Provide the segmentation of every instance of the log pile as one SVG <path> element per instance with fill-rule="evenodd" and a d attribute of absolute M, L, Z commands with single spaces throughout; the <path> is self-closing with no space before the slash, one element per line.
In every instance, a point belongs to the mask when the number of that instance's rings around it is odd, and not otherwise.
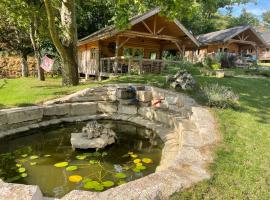
<path fill-rule="evenodd" d="M 21 77 L 21 66 L 20 57 L 16 56 L 0 56 L 0 78 L 14 78 Z M 32 57 L 28 57 L 27 63 L 28 63 L 29 72 L 29 76 L 35 76 L 36 72 L 35 59 Z"/>

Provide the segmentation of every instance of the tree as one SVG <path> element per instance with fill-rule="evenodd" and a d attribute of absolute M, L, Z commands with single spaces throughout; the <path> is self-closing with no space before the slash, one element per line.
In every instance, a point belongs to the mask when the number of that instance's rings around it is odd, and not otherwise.
<path fill-rule="evenodd" d="M 62 79 L 64 85 L 78 85 L 79 81 L 78 75 L 77 52 L 76 44 L 77 42 L 77 28 L 75 10 L 75 0 L 62 0 L 61 3 L 49 0 L 44 0 L 48 21 L 48 25 L 51 37 L 52 40 L 60 56 L 62 64 Z M 56 18 L 57 14 L 60 15 L 60 19 L 61 33 L 58 32 L 56 22 Z M 60 39 L 59 35 L 63 36 Z"/>
<path fill-rule="evenodd" d="M 46 17 L 44 14 L 42 7 L 42 2 L 39 0 L 17 0 L 13 1 L 7 0 L 2 0 L 0 3 L 0 9 L 1 13 L 5 16 L 6 20 L 18 29 L 21 30 L 29 35 L 34 52 L 37 65 L 37 69 L 38 75 L 39 80 L 45 80 L 44 71 L 40 66 L 41 62 L 40 47 L 40 43 L 42 39 L 47 37 L 47 31 L 45 31 L 46 21 Z"/>
<path fill-rule="evenodd" d="M 262 16 L 264 27 L 268 30 L 270 30 L 270 10 L 265 12 L 262 14 Z"/>
<path fill-rule="evenodd" d="M 106 26 L 106 25 L 110 25 L 112 24 L 111 19 L 113 15 L 114 11 L 114 6 L 112 2 L 113 1 L 103 0 L 98 0 L 100 1 L 92 0 L 77 0 L 76 3 L 77 12 L 76 16 L 77 20 L 78 38 L 82 38 Z"/>
<path fill-rule="evenodd" d="M 32 52 L 31 44 L 30 39 L 28 34 L 21 29 L 17 29 L 17 27 L 11 24 L 7 19 L 2 16 L 0 18 L 0 48 L 5 50 L 9 52 L 16 52 L 21 58 L 21 65 L 22 77 L 26 77 L 30 74 L 29 73 L 27 62 L 27 55 Z"/>
<path fill-rule="evenodd" d="M 247 26 L 247 25 L 256 27 L 260 25 L 260 22 L 258 18 L 252 14 L 248 12 L 244 9 L 243 9 L 240 16 L 238 17 L 231 17 L 231 19 L 229 21 L 229 27 L 240 26 Z"/>

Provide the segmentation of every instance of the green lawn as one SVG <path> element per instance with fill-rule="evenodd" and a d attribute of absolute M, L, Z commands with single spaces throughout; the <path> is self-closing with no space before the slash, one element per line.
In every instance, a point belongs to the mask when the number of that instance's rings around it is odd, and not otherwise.
<path fill-rule="evenodd" d="M 208 167 L 213 176 L 211 179 L 197 184 L 191 188 L 174 195 L 171 199 L 257 199 L 261 200 L 270 199 L 270 98 L 270 78 L 227 78 L 219 79 L 212 77 L 207 77 L 199 76 L 195 69 L 195 72 L 197 81 L 201 86 L 212 82 L 231 87 L 234 91 L 240 95 L 240 108 L 236 110 L 230 109 L 225 110 L 211 108 L 212 112 L 216 116 L 221 134 L 223 139 L 217 148 L 215 154 L 215 162 Z M 92 83 L 75 87 L 61 87 L 60 79 L 49 79 L 43 83 L 33 79 L 23 79 L 7 80 L 7 84 L 3 85 L 3 81 L 0 81 L 0 105 L 7 106 L 34 104 L 49 99 L 70 93 L 96 84 Z M 146 83 L 161 87 L 166 87 L 164 73 L 163 75 L 125 76 L 102 82 L 98 84 L 121 82 L 133 82 Z M 197 90 L 189 94 L 202 103 L 201 97 Z"/>
<path fill-rule="evenodd" d="M 17 79 L 12 79 L 0 80 L 0 108 L 15 106 L 25 106 L 34 104 L 42 102 L 46 100 L 59 97 L 79 90 L 88 87 L 86 84 L 75 87 L 61 87 L 61 78 L 49 78 L 44 82 L 39 81 L 34 78 L 21 78 Z M 95 84 L 90 84 L 93 85 Z"/>

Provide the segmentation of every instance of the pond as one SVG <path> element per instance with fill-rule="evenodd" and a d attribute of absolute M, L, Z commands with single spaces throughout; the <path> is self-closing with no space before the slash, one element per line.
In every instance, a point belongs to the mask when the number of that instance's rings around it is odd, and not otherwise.
<path fill-rule="evenodd" d="M 160 138 L 152 131 L 141 126 L 129 122 L 106 120 L 99 120 L 98 122 L 115 131 L 117 135 L 117 142 L 100 151 L 88 150 L 73 150 L 70 143 L 71 133 L 80 132 L 87 122 L 65 123 L 44 128 L 35 129 L 9 137 L 4 138 L 0 140 L 0 178 L 7 182 L 35 185 L 39 186 L 44 196 L 53 197 L 61 197 L 75 189 L 86 190 L 98 192 L 108 189 L 145 176 L 154 172 L 160 161 L 163 144 Z"/>

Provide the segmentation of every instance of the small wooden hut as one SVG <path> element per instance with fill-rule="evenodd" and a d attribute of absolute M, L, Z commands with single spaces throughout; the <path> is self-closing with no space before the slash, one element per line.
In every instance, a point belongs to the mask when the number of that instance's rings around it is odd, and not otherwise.
<path fill-rule="evenodd" d="M 261 34 L 265 41 L 266 41 L 267 45 L 265 48 L 261 48 L 260 50 L 260 54 L 259 59 L 261 62 L 268 62 L 269 64 L 270 60 L 270 32 L 264 32 Z"/>
<path fill-rule="evenodd" d="M 254 55 L 258 60 L 259 56 L 260 48 L 265 48 L 267 44 L 264 40 L 260 33 L 258 33 L 255 29 L 250 26 L 238 26 L 231 28 L 227 29 L 209 33 L 197 36 L 197 39 L 201 44 L 200 48 L 197 53 L 197 56 L 201 59 L 205 58 L 207 55 L 220 52 L 225 52 L 233 54 L 237 56 Z"/>
<path fill-rule="evenodd" d="M 132 18 L 129 23 L 130 25 L 128 29 L 120 31 L 114 26 L 110 26 L 100 30 L 78 41 L 78 56 L 79 72 L 85 74 L 87 78 L 90 75 L 105 77 L 112 75 L 136 71 L 139 73 L 157 73 L 161 72 L 166 61 L 162 59 L 162 52 L 166 50 L 175 50 L 184 55 L 185 51 L 198 48 L 199 43 L 196 39 L 177 19 L 173 20 L 170 20 L 164 16 L 159 16 L 160 9 L 157 8 L 146 13 Z"/>

